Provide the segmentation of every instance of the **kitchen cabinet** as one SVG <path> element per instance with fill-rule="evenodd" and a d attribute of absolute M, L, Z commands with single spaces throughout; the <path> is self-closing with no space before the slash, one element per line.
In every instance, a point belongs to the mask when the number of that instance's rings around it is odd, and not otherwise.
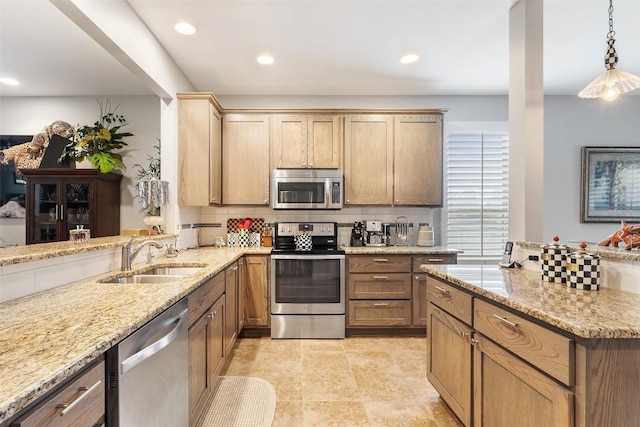
<path fill-rule="evenodd" d="M 220 205 L 222 201 L 221 194 L 222 171 L 221 164 L 221 108 L 214 96 L 209 93 L 180 93 L 178 97 L 178 186 L 179 204 L 183 206 L 207 206 L 211 204 Z"/>
<path fill-rule="evenodd" d="M 225 273 L 220 273 L 202 285 L 188 296 L 189 316 L 189 415 L 190 425 L 194 426 L 202 414 L 211 395 L 218 376 L 224 364 L 225 354 L 224 330 L 226 309 L 225 288 Z"/>
<path fill-rule="evenodd" d="M 271 169 L 299 168 L 337 169 L 341 168 L 342 136 L 341 118 L 336 115 L 311 115 L 298 114 L 294 115 L 277 115 L 271 116 Z"/>
<path fill-rule="evenodd" d="M 102 425 L 105 421 L 105 361 L 101 358 L 81 372 L 75 375 L 49 396 L 43 399 L 40 403 L 13 422 L 10 427 L 23 427 L 48 426 L 52 427 L 78 425 Z"/>
<path fill-rule="evenodd" d="M 426 287 L 427 274 L 422 271 L 420 266 L 424 264 L 457 264 L 457 254 L 431 254 L 429 255 L 414 255 L 412 263 L 413 265 L 412 292 L 413 312 L 412 322 L 413 326 L 424 327 L 427 325 L 427 285 Z"/>
<path fill-rule="evenodd" d="M 345 186 L 345 205 L 391 205 L 393 201 L 393 117 L 389 115 L 346 115 L 345 119 L 344 162 Z"/>
<path fill-rule="evenodd" d="M 248 327 L 269 327 L 270 323 L 270 312 L 269 297 L 270 257 L 249 255 L 244 257 L 244 262 L 241 275 L 245 294 L 245 325 Z"/>
<path fill-rule="evenodd" d="M 238 329 L 239 324 L 238 322 L 239 280 L 238 269 L 239 271 L 238 263 L 236 262 L 226 268 L 225 273 L 226 278 L 225 281 L 226 310 L 225 315 L 225 336 L 224 340 L 225 344 L 225 355 L 230 355 L 239 332 Z"/>
<path fill-rule="evenodd" d="M 31 244 L 69 240 L 69 231 L 79 226 L 90 230 L 91 237 L 102 237 L 120 234 L 120 183 L 122 175 L 115 173 L 102 174 L 97 169 L 35 169 L 22 171 L 27 179 L 26 200 L 27 224 L 26 231 L 26 243 Z"/>
<path fill-rule="evenodd" d="M 443 171 L 442 160 L 443 154 L 442 115 L 430 114 L 428 115 L 400 115 L 394 117 L 394 136 L 393 141 L 394 153 L 393 190 L 394 205 L 433 206 L 442 206 L 442 177 Z"/>
<path fill-rule="evenodd" d="M 223 117 L 223 131 L 222 144 L 223 148 L 222 163 L 222 196 L 224 205 L 269 205 L 269 175 L 270 171 L 269 160 L 270 141 L 269 136 L 269 116 L 258 114 L 228 114 Z"/>

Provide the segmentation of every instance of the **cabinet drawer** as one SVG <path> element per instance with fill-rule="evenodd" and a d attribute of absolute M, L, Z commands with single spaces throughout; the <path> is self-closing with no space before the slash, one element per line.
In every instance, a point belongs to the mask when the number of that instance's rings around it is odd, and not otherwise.
<path fill-rule="evenodd" d="M 200 318 L 203 313 L 213 305 L 216 301 L 225 291 L 225 273 L 221 272 L 192 292 L 188 297 L 188 307 L 189 311 L 188 316 L 188 323 L 190 327 L 196 320 Z"/>
<path fill-rule="evenodd" d="M 377 274 L 349 274 L 348 287 L 349 285 L 349 298 L 354 299 L 411 299 L 411 275 L 398 273 L 379 273 Z"/>
<path fill-rule="evenodd" d="M 457 264 L 457 254 L 432 254 L 434 255 L 429 255 L 413 256 L 413 272 L 421 272 L 420 265 L 425 264 Z"/>
<path fill-rule="evenodd" d="M 349 301 L 349 326 L 407 326 L 411 325 L 411 302 L 406 300 L 377 300 L 375 301 Z"/>
<path fill-rule="evenodd" d="M 471 326 L 472 316 L 472 296 L 463 291 L 435 278 L 427 276 L 427 300 L 438 306 L 465 323 Z"/>
<path fill-rule="evenodd" d="M 573 340 L 534 323 L 520 316 L 493 304 L 476 299 L 474 306 L 474 328 L 479 332 L 566 385 L 570 386 L 574 384 L 574 344 Z"/>
<path fill-rule="evenodd" d="M 348 260 L 350 273 L 366 273 L 389 272 L 411 273 L 411 256 L 401 256 L 393 255 L 391 256 L 381 255 L 379 256 L 349 256 Z"/>
<path fill-rule="evenodd" d="M 93 425 L 101 420 L 105 412 L 105 363 L 102 361 L 95 366 L 79 376 L 25 415 L 10 425 L 14 427 L 43 426 L 54 427 L 58 426 Z"/>

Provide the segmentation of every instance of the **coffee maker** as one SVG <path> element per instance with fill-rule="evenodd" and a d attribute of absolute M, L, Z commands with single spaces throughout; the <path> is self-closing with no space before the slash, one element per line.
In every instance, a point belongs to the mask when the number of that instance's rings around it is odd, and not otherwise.
<path fill-rule="evenodd" d="M 357 220 L 354 224 L 351 234 L 350 242 L 350 246 L 355 247 L 359 247 L 363 246 L 364 242 L 363 222 Z"/>
<path fill-rule="evenodd" d="M 381 221 L 365 221 L 365 246 L 386 246 L 384 233 Z"/>

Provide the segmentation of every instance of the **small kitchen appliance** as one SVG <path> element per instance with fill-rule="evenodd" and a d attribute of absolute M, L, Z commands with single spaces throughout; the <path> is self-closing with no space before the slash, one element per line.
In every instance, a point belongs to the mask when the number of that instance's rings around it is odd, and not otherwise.
<path fill-rule="evenodd" d="M 363 222 L 359 221 L 355 221 L 352 229 L 350 241 L 350 246 L 355 247 L 359 247 L 363 246 L 364 242 L 364 229 Z"/>
<path fill-rule="evenodd" d="M 278 169 L 271 172 L 271 208 L 276 209 L 341 209 L 343 204 L 343 171 L 335 170 L 295 169 Z"/>
<path fill-rule="evenodd" d="M 275 223 L 274 244 L 271 255 L 271 338 L 345 338 L 345 251 L 339 248 L 337 242 L 337 222 L 302 223 Z M 310 238 L 312 248 L 300 247 L 301 239 L 306 243 Z"/>
<path fill-rule="evenodd" d="M 417 241 L 417 246 L 421 246 L 430 247 L 434 246 L 434 232 L 432 227 L 427 223 L 420 223 L 419 226 Z"/>
<path fill-rule="evenodd" d="M 365 221 L 365 246 L 385 246 L 386 244 L 384 241 L 384 234 L 382 226 L 382 222 L 374 220 L 375 221 Z"/>

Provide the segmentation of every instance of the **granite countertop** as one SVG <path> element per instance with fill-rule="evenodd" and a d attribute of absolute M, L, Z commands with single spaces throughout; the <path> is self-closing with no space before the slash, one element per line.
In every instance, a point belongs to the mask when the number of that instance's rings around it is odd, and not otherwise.
<path fill-rule="evenodd" d="M 119 275 L 120 272 L 113 272 L 0 304 L 0 394 L 0 424 L 29 405 L 45 393 L 75 373 L 157 315 L 243 255 L 252 254 L 269 255 L 272 248 L 216 248 L 211 247 L 183 251 L 175 258 L 158 258 L 151 264 L 163 266 L 180 265 L 204 266 L 202 271 L 179 281 L 170 283 L 136 284 L 98 283 L 99 280 Z M 130 274 L 149 268 L 149 264 L 135 269 Z"/>
<path fill-rule="evenodd" d="M 347 255 L 372 254 L 387 254 L 391 255 L 414 254 L 418 255 L 423 254 L 459 254 L 464 251 L 440 246 L 429 247 L 417 246 L 382 246 L 378 247 L 370 246 L 355 247 L 349 246 L 341 246 L 345 251 Z"/>
<path fill-rule="evenodd" d="M 563 284 L 542 281 L 540 272 L 520 269 L 502 269 L 494 265 L 441 265 L 437 266 L 424 264 L 420 267 L 428 273 L 488 299 L 492 300 L 582 338 L 640 338 L 640 294 L 601 287 L 598 291 L 587 291 L 570 288 Z"/>
<path fill-rule="evenodd" d="M 630 261 L 640 261 L 640 251 L 638 248 L 627 250 L 623 247 L 605 246 L 600 246 L 590 241 L 585 249 L 586 252 L 595 254 L 603 258 Z M 535 249 L 539 250 L 545 244 L 541 243 L 519 241 L 514 244 L 523 248 L 530 249 Z M 582 251 L 580 247 L 580 242 L 570 241 L 565 243 L 559 242 L 569 247 L 569 252 Z"/>

